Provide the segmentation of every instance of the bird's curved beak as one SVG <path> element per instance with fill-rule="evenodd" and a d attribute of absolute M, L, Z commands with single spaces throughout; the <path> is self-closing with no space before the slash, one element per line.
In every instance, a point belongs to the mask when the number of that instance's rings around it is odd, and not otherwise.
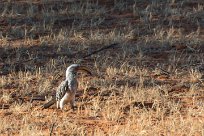
<path fill-rule="evenodd" d="M 79 71 L 84 71 L 88 73 L 90 75 L 92 75 L 92 73 L 90 69 L 88 67 L 84 66 L 80 66 L 76 69 Z"/>

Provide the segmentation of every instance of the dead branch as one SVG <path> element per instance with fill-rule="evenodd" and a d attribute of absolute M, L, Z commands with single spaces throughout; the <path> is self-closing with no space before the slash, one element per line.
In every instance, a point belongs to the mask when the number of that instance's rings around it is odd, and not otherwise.
<path fill-rule="evenodd" d="M 100 52 L 106 49 L 112 48 L 118 45 L 118 43 L 114 43 L 103 47 L 88 54 L 82 57 L 82 59 L 86 58 L 92 55 Z"/>
<path fill-rule="evenodd" d="M 50 136 L 52 136 L 53 131 L 54 129 L 55 123 L 56 122 L 52 123 L 50 131 Z"/>
<path fill-rule="evenodd" d="M 48 108 L 53 105 L 56 101 L 56 99 L 54 98 L 52 99 L 48 102 L 43 105 L 42 108 L 44 109 Z"/>
<path fill-rule="evenodd" d="M 46 100 L 45 96 L 32 96 L 30 100 L 30 104 L 31 103 L 34 101 L 45 101 Z"/>

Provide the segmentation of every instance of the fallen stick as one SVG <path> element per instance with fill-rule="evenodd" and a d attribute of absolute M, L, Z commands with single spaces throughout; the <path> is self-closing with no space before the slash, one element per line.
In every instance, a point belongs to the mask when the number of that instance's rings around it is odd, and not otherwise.
<path fill-rule="evenodd" d="M 36 100 L 39 101 L 45 101 L 46 100 L 45 96 L 32 96 L 30 100 L 30 104 L 31 103 Z"/>
<path fill-rule="evenodd" d="M 88 54 L 88 55 L 83 56 L 82 59 L 86 58 L 92 55 L 102 51 L 106 49 L 112 48 L 118 45 L 118 43 L 115 43 L 108 45 L 101 48 Z"/>
<path fill-rule="evenodd" d="M 52 136 L 53 130 L 54 130 L 55 122 L 54 122 L 51 127 L 50 132 L 50 136 Z"/>
<path fill-rule="evenodd" d="M 52 99 L 48 102 L 43 105 L 42 108 L 45 109 L 50 107 L 51 106 L 56 102 L 55 98 Z"/>

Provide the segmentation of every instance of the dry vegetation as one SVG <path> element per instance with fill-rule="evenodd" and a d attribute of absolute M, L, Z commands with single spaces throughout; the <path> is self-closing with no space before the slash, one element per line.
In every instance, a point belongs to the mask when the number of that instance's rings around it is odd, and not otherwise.
<path fill-rule="evenodd" d="M 198 0 L 150 0 L 92 0 L 88 1 L 80 0 L 62 0 L 58 1 L 50 0 L 21 0 L 17 1 L 3 0 L 0 4 L 0 109 L 0 135 L 47 135 L 51 134 L 56 135 L 150 135 L 204 135 L 204 88 L 203 84 L 204 60 L 204 0 Z M 84 75 L 79 75 L 79 90 L 77 94 L 77 111 L 71 111 L 69 104 L 64 111 L 58 110 L 55 105 L 47 109 L 41 109 L 43 102 L 39 101 L 29 102 L 32 95 L 45 95 L 49 98 L 54 92 L 59 83 L 65 78 L 65 70 L 70 64 L 79 62 L 91 68 L 96 76 L 91 77 Z M 115 48 L 102 51 L 85 59 L 79 59 L 93 51 L 113 43 L 119 43 Z"/>

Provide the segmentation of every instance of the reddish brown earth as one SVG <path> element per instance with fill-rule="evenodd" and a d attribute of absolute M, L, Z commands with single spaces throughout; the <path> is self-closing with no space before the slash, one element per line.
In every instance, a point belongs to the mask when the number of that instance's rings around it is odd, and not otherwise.
<path fill-rule="evenodd" d="M 75 1 L 28 1 L 23 0 L 14 2 L 0 1 L 0 7 L 0 119 L 2 123 L 0 127 L 0 135 L 47 135 L 51 134 L 58 135 L 149 135 L 153 134 L 160 135 L 203 135 L 204 112 L 203 107 L 204 89 L 203 85 L 204 27 L 204 18 L 203 14 L 204 4 L 202 0 L 191 1 L 151 2 L 147 0 L 134 2 L 133 0 L 119 1 L 103 0 L 85 2 Z M 76 95 L 78 110 L 72 111 L 68 105 L 64 111 L 58 110 L 54 105 L 47 109 L 40 108 L 46 101 L 36 101 L 29 103 L 32 96 L 50 96 L 54 94 L 56 88 L 64 78 L 66 67 L 73 63 L 78 63 L 80 58 L 111 43 L 118 43 L 118 46 L 100 52 L 82 60 L 82 64 L 90 67 L 95 75 L 91 77 L 83 74 L 79 75 L 79 90 Z"/>

